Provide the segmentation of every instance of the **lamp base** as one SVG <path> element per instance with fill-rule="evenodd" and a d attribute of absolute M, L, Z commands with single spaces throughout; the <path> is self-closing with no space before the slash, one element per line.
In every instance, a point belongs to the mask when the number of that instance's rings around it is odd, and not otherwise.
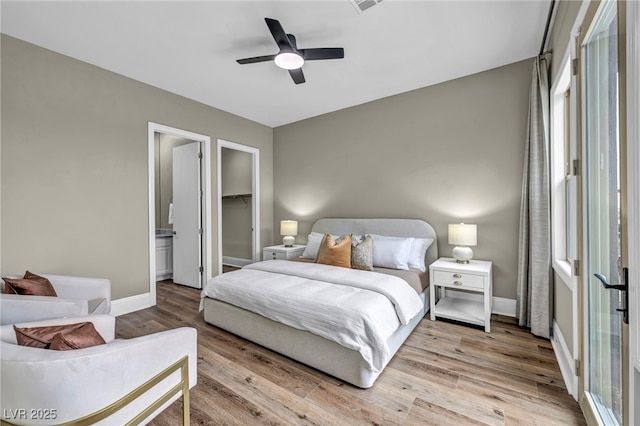
<path fill-rule="evenodd" d="M 283 245 L 286 247 L 292 247 L 295 242 L 295 237 L 293 236 L 284 236 L 283 239 Z"/>
<path fill-rule="evenodd" d="M 473 256 L 473 252 L 471 248 L 466 246 L 456 246 L 452 251 L 452 255 L 458 264 L 459 263 L 468 264 L 470 260 L 471 260 Z"/>

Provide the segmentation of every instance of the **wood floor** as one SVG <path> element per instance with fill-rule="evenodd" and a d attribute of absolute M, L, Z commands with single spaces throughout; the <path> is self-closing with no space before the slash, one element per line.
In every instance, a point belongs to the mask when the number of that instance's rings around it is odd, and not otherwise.
<path fill-rule="evenodd" d="M 513 318 L 493 316 L 490 335 L 477 328 L 424 318 L 372 387 L 366 390 L 360 389 L 205 323 L 198 309 L 200 291 L 167 282 L 157 284 L 157 306 L 118 317 L 116 324 L 117 338 L 128 338 L 183 326 L 192 326 L 198 330 L 198 383 L 191 392 L 191 425 L 419 425 L 426 424 L 449 425 L 561 425 L 586 424 L 577 404 L 567 393 L 549 341 L 537 338 L 517 326 Z M 173 426 L 181 424 L 181 401 L 177 401 L 150 424 Z"/>

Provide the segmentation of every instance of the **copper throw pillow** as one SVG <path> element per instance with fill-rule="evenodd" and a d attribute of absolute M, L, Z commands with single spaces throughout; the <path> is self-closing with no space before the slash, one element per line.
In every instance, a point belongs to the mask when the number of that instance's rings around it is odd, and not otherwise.
<path fill-rule="evenodd" d="M 22 279 L 2 278 L 5 282 L 4 293 L 11 294 L 27 295 L 50 296 L 56 297 L 57 294 L 51 282 L 46 278 L 32 273 L 27 271 Z"/>
<path fill-rule="evenodd" d="M 14 325 L 14 329 L 18 345 L 47 349 L 64 350 L 84 348 L 106 343 L 102 337 L 97 331 L 92 322 L 83 322 L 81 323 L 25 328 L 19 328 Z"/>
<path fill-rule="evenodd" d="M 351 268 L 351 235 L 347 235 L 340 237 L 337 241 L 329 234 L 327 234 L 321 243 L 317 259 L 317 263 L 343 267 Z"/>
<path fill-rule="evenodd" d="M 38 282 L 39 283 L 45 288 L 48 288 L 52 292 L 54 296 L 58 296 L 57 295 L 53 286 L 49 279 L 46 278 L 33 273 L 27 270 L 22 278 Z"/>
<path fill-rule="evenodd" d="M 86 348 L 106 343 L 100 334 L 95 329 L 93 323 L 87 322 L 81 327 L 65 334 L 59 333 L 54 336 L 51 342 L 49 349 L 54 350 L 69 350 Z"/>

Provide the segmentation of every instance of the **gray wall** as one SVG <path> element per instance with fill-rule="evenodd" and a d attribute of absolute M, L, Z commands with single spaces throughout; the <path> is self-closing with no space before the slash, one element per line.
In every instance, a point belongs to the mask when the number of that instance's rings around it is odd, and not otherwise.
<path fill-rule="evenodd" d="M 474 75 L 383 99 L 277 128 L 274 132 L 274 224 L 283 219 L 297 219 L 300 223 L 296 243 L 304 243 L 314 221 L 322 217 L 392 217 L 424 219 L 434 225 L 439 237 L 439 251 L 442 256 L 450 256 L 452 247 L 447 242 L 447 224 L 461 222 L 478 223 L 478 246 L 474 248 L 475 258 L 492 260 L 494 264 L 494 296 L 516 299 L 518 227 L 529 92 L 533 60 L 520 62 Z"/>
<path fill-rule="evenodd" d="M 270 128 L 7 36 L 1 35 L 2 85 L 1 245 L 3 274 L 27 270 L 74 275 L 109 277 L 113 283 L 112 297 L 117 299 L 149 292 L 147 125 L 149 121 L 212 136 L 212 167 L 214 181 L 216 158 L 215 140 L 219 138 L 260 148 L 261 213 L 262 241 L 269 244 L 273 237 L 273 150 L 273 132 Z M 217 271 L 217 244 L 213 244 L 213 268 Z M 213 200 L 217 200 L 216 185 L 212 182 Z M 214 243 L 218 237 L 215 226 L 211 231 Z M 212 205 L 213 223 L 217 223 L 216 209 Z"/>
<path fill-rule="evenodd" d="M 562 280 L 558 274 L 554 273 L 554 278 L 555 282 L 554 289 L 554 319 L 558 325 L 568 349 L 573 354 L 573 342 L 574 338 L 573 321 L 573 294 L 569 287 L 563 284 Z"/>

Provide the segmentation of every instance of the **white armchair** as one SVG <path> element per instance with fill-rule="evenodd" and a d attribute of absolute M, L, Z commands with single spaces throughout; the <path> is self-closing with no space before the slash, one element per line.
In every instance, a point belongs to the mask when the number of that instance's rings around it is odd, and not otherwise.
<path fill-rule="evenodd" d="M 197 383 L 197 333 L 195 329 L 185 327 L 125 340 L 115 339 L 115 318 L 107 315 L 94 315 L 86 317 L 47 320 L 15 325 L 19 327 L 37 327 L 47 325 L 59 325 L 90 321 L 105 340 L 106 344 L 82 349 L 59 351 L 22 346 L 18 346 L 12 324 L 0 327 L 0 405 L 3 409 L 2 420 L 14 425 L 31 425 L 58 424 L 80 419 L 100 411 L 122 398 L 127 405 L 115 413 L 103 412 L 87 422 L 77 424 L 98 424 L 107 425 L 124 424 L 147 410 L 148 416 L 140 424 L 146 424 L 180 396 L 182 390 L 186 419 L 189 414 L 189 389 Z M 160 377 L 157 385 L 139 396 L 131 392 L 181 360 L 188 366 L 168 374 L 166 378 Z M 165 400 L 153 405 L 155 401 L 164 396 Z"/>
<path fill-rule="evenodd" d="M 111 310 L 111 284 L 110 279 L 66 276 L 62 275 L 38 274 L 49 279 L 59 297 L 7 294 L 0 294 L 0 325 L 54 318 L 70 317 L 100 314 L 109 314 Z M 19 275 L 5 275 L 9 278 L 19 278 Z"/>

